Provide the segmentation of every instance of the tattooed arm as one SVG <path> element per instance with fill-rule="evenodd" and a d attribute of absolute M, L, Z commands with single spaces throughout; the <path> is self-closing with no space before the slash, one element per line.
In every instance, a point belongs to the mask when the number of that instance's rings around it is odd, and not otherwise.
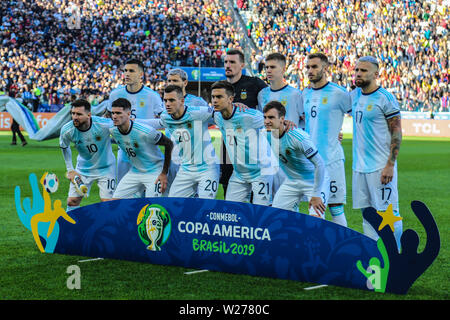
<path fill-rule="evenodd" d="M 391 139 L 390 152 L 388 160 L 386 165 L 382 172 L 381 177 L 381 181 L 384 185 L 392 181 L 394 169 L 395 162 L 397 158 L 399 151 L 402 139 L 401 117 L 399 115 L 388 119 L 387 120 L 389 131 L 391 135 Z"/>

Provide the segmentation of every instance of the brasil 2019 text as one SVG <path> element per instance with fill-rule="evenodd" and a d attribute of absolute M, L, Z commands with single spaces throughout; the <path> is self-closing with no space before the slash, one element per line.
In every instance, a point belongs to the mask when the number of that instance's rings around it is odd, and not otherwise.
<path fill-rule="evenodd" d="M 194 238 L 192 241 L 193 251 L 201 251 L 218 253 L 231 254 L 244 255 L 251 256 L 254 252 L 256 247 L 252 244 L 242 244 L 234 243 L 228 244 L 223 241 L 211 241 L 203 239 L 201 240 Z"/>

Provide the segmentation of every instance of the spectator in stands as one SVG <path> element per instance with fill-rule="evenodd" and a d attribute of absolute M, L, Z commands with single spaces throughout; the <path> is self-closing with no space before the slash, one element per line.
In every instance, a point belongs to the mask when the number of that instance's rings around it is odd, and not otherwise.
<path fill-rule="evenodd" d="M 42 0 L 6 0 L 0 2 L 0 87 L 5 88 L 10 77 L 21 89 L 26 86 L 28 100 L 34 100 L 36 112 L 41 103 L 63 105 L 71 95 L 87 97 L 92 94 L 104 97 L 122 82 L 120 68 L 131 52 L 138 52 L 138 58 L 145 62 L 147 85 L 151 87 L 162 81 L 171 66 L 187 64 L 190 58 L 192 66 L 198 65 L 200 56 L 203 66 L 223 67 L 221 56 L 229 44 L 235 45 L 239 35 L 232 25 L 230 16 L 218 0 L 204 0 L 200 1 L 188 0 L 158 0 L 152 1 L 130 0 L 109 0 L 95 1 L 65 0 L 46 1 Z"/>
<path fill-rule="evenodd" d="M 404 109 L 422 111 L 427 108 L 424 102 L 433 102 L 435 97 L 440 101 L 449 88 L 448 73 L 448 21 L 450 12 L 443 1 L 406 1 L 383 0 L 362 2 L 349 0 L 304 1 L 286 0 L 253 0 L 249 5 L 252 28 L 251 35 L 263 56 L 274 51 L 284 54 L 288 59 L 287 80 L 293 85 L 302 89 L 309 83 L 303 73 L 305 56 L 310 53 L 323 52 L 331 57 L 332 81 L 350 89 L 353 84 L 352 74 L 358 57 L 375 53 L 380 63 L 380 85 L 389 88 L 396 95 L 402 97 L 408 96 L 403 104 Z"/>

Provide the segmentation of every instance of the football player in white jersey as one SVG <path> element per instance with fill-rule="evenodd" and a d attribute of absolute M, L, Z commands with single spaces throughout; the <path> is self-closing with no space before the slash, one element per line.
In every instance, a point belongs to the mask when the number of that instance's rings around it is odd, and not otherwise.
<path fill-rule="evenodd" d="M 355 69 L 355 83 L 357 87 L 351 92 L 352 104 L 353 129 L 353 206 L 356 210 L 372 207 L 379 211 L 386 211 L 389 205 L 392 205 L 394 219 L 394 234 L 399 249 L 403 226 L 399 211 L 397 181 L 397 158 L 402 139 L 401 116 L 398 102 L 392 94 L 377 84 L 377 79 L 379 68 L 376 58 L 369 56 L 364 56 L 357 61 Z M 364 234 L 376 240 L 378 235 L 369 223 L 363 219 L 363 226 Z"/>
<path fill-rule="evenodd" d="M 184 104 L 187 106 L 196 106 L 198 107 L 203 106 L 208 107 L 208 103 L 201 97 L 186 93 L 186 87 L 188 84 L 188 76 L 186 72 L 182 69 L 176 68 L 177 69 L 172 69 L 168 72 L 167 77 L 167 85 L 175 85 L 181 87 L 182 89 L 184 100 Z"/>
<path fill-rule="evenodd" d="M 280 53 L 270 53 L 265 59 L 265 69 L 267 78 L 269 81 L 270 86 L 263 88 L 258 94 L 258 110 L 263 111 L 264 106 L 271 101 L 278 101 L 283 104 L 286 110 L 285 120 L 289 120 L 298 127 L 304 129 L 305 122 L 304 119 L 304 113 L 302 101 L 302 91 L 287 84 L 284 76 L 286 69 L 286 57 Z M 286 177 L 283 170 L 278 170 L 273 180 L 273 194 L 275 194 L 283 182 Z"/>
<path fill-rule="evenodd" d="M 115 164 L 115 157 L 112 151 L 111 142 L 109 135 L 110 120 L 101 117 L 91 116 L 91 104 L 86 100 L 80 99 L 73 102 L 71 108 L 71 114 L 72 120 L 62 127 L 59 140 L 60 145 L 66 165 L 67 173 L 67 178 L 72 181 L 77 174 L 88 188 L 87 196 L 93 183 L 95 180 L 98 184 L 101 201 L 106 201 L 112 198 L 116 183 Z M 76 188 L 73 182 L 71 182 L 67 202 L 67 211 L 75 209 L 79 207 L 83 197 Z M 73 142 L 78 153 L 76 168 L 73 168 L 72 155 L 70 144 Z"/>
<path fill-rule="evenodd" d="M 186 87 L 188 84 L 188 76 L 186 72 L 179 68 L 172 69 L 168 72 L 167 79 L 167 85 L 176 85 L 182 88 L 183 95 L 184 99 L 184 105 L 189 106 L 197 106 L 195 107 L 203 106 L 208 107 L 208 103 L 201 97 L 186 93 Z M 178 153 L 174 152 L 172 156 L 172 164 L 170 168 L 170 176 L 173 180 L 179 168 L 180 159 L 178 157 Z M 164 96 L 164 88 L 162 94 Z"/>
<path fill-rule="evenodd" d="M 281 102 L 277 101 L 270 101 L 264 108 L 264 123 L 267 130 L 271 132 L 270 140 L 274 152 L 278 153 L 280 164 L 286 174 L 286 178 L 281 186 L 276 193 L 271 206 L 293 211 L 298 211 L 298 207 L 300 202 L 306 199 L 309 203 L 309 214 L 320 218 L 324 218 L 328 196 L 328 183 L 329 179 L 325 165 L 317 149 L 307 133 L 299 127 L 288 131 L 284 124 L 284 118 L 287 111 Z"/>
<path fill-rule="evenodd" d="M 286 115 L 285 119 L 293 122 L 297 126 L 304 129 L 304 113 L 302 101 L 302 92 L 298 89 L 291 86 L 285 80 L 284 76 L 286 69 L 286 57 L 280 53 L 271 53 L 265 59 L 265 67 L 266 75 L 270 85 L 262 90 L 258 93 L 258 110 L 263 111 L 264 106 L 271 101 L 278 101 L 282 103 L 286 110 Z"/>
<path fill-rule="evenodd" d="M 272 184 L 273 176 L 277 169 L 277 162 L 271 150 L 264 127 L 264 121 L 262 113 L 255 109 L 240 110 L 233 102 L 234 96 L 234 89 L 232 84 L 226 81 L 219 81 L 212 84 L 211 91 L 212 104 L 214 108 L 214 121 L 221 131 L 224 142 L 226 148 L 234 169 L 227 188 L 225 200 L 243 202 L 248 200 L 252 191 L 253 193 L 253 204 L 270 205 L 272 196 Z"/>
<path fill-rule="evenodd" d="M 132 198 L 143 191 L 145 192 L 145 197 L 159 197 L 163 195 L 167 189 L 168 183 L 167 175 L 171 160 L 171 154 L 173 146 L 173 142 L 163 134 L 152 127 L 131 119 L 131 103 L 122 97 L 112 102 L 112 111 L 111 115 L 115 127 L 110 128 L 111 135 L 129 159 L 131 166 L 129 170 L 118 184 L 113 196 L 114 199 Z M 164 156 L 163 156 L 158 145 L 164 146 Z"/>
<path fill-rule="evenodd" d="M 212 108 L 203 106 L 185 105 L 184 101 L 182 88 L 176 85 L 168 85 L 164 90 L 164 101 L 166 109 L 161 115 L 161 119 L 162 126 L 166 128 L 166 133 L 179 148 L 179 157 L 181 166 L 170 188 L 169 197 L 192 197 L 197 193 L 199 198 L 204 198 L 215 199 L 218 188 L 219 180 L 219 165 L 208 129 L 208 124 L 212 122 Z"/>
<path fill-rule="evenodd" d="M 306 62 L 306 71 L 311 86 L 303 90 L 303 104 L 306 123 L 305 130 L 310 136 L 313 142 L 317 147 L 320 154 L 326 165 L 330 178 L 328 206 L 334 222 L 346 227 L 347 223 L 344 211 L 344 205 L 346 202 L 346 189 L 345 168 L 344 164 L 345 158 L 342 146 L 339 140 L 339 136 L 342 126 L 345 114 L 351 112 L 351 102 L 350 93 L 344 88 L 327 80 L 328 60 L 327 56 L 321 53 L 315 53 L 308 56 Z"/>
<path fill-rule="evenodd" d="M 144 76 L 144 66 L 141 61 L 134 59 L 130 59 L 125 64 L 123 71 L 125 86 L 121 86 L 111 91 L 108 101 L 107 108 L 107 112 L 111 113 L 111 108 L 112 102 L 120 98 L 126 98 L 131 104 L 131 119 L 150 119 L 157 118 L 164 108 L 160 95 L 156 92 L 143 84 Z M 123 176 L 128 172 L 130 165 L 127 158 L 120 148 L 117 155 L 117 180 L 120 181 Z"/>

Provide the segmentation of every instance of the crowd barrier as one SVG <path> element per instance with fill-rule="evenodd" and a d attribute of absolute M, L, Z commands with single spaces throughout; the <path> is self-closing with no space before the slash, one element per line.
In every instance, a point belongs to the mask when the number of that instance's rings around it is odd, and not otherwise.
<path fill-rule="evenodd" d="M 7 112 L 0 112 L 0 131 L 9 131 L 11 127 L 13 120 L 12 116 Z M 48 122 L 56 113 L 48 112 L 34 112 L 33 114 L 37 121 L 40 128 L 44 127 Z M 22 126 L 20 129 L 23 130 Z"/>

